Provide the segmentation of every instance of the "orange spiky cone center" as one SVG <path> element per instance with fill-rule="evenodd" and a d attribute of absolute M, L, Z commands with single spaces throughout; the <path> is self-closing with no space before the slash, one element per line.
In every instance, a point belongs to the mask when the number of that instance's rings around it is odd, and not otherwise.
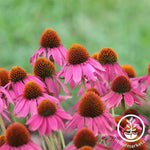
<path fill-rule="evenodd" d="M 22 124 L 18 122 L 13 122 L 15 123 L 11 123 L 8 127 L 6 131 L 6 143 L 11 146 L 14 147 L 18 147 L 28 143 L 28 142 L 30 138 L 30 134 L 26 127 Z"/>
<path fill-rule="evenodd" d="M 75 64 L 79 64 L 83 63 L 88 60 L 89 56 L 89 54 L 85 47 L 84 47 L 80 44 L 74 43 L 76 44 L 72 44 L 68 51 L 67 55 L 67 59 L 69 63 L 75 65 Z"/>
<path fill-rule="evenodd" d="M 127 73 L 128 77 L 131 77 L 132 78 L 136 76 L 136 74 L 135 70 L 131 65 L 125 64 L 123 65 L 122 66 L 123 70 Z"/>
<path fill-rule="evenodd" d="M 55 30 L 51 28 L 49 28 L 45 30 L 42 34 L 40 38 L 40 45 L 43 47 L 47 48 L 51 48 L 58 47 L 60 45 L 61 41 L 60 37 L 59 36 Z"/>
<path fill-rule="evenodd" d="M 4 135 L 0 135 L 0 148 L 5 142 L 5 136 Z"/>
<path fill-rule="evenodd" d="M 77 109 L 78 113 L 82 116 L 87 117 L 92 117 L 92 118 L 102 115 L 104 110 L 105 110 L 105 107 L 103 102 L 98 95 L 93 92 L 89 91 L 90 92 L 87 92 L 82 96 Z"/>
<path fill-rule="evenodd" d="M 15 83 L 24 79 L 25 77 L 26 79 L 27 74 L 25 70 L 21 67 L 17 66 L 16 66 L 12 67 L 12 69 L 10 71 L 10 80 Z"/>
<path fill-rule="evenodd" d="M 82 128 L 84 129 L 79 130 L 75 135 L 73 139 L 73 141 L 74 145 L 78 148 L 80 148 L 84 146 L 88 146 L 93 147 L 96 145 L 97 141 L 97 139 L 92 131 L 86 128 Z"/>
<path fill-rule="evenodd" d="M 129 92 L 131 89 L 131 83 L 129 79 L 127 79 L 129 78 L 123 75 L 118 75 L 118 76 L 114 78 L 111 85 L 111 89 L 115 92 L 118 93 L 122 93 Z"/>
<path fill-rule="evenodd" d="M 91 92 L 89 91 L 93 92 L 99 96 L 100 96 L 99 91 L 95 88 L 90 88 L 86 91 L 89 92 Z"/>
<path fill-rule="evenodd" d="M 117 62 L 118 57 L 116 53 L 112 48 L 108 47 L 103 47 L 100 51 L 98 55 L 98 60 L 100 63 L 105 65 L 106 64 L 113 64 Z"/>
<path fill-rule="evenodd" d="M 43 57 L 39 57 L 36 61 L 34 65 L 34 66 L 33 70 L 34 74 L 42 78 L 43 79 L 45 79 L 47 77 L 52 77 L 55 72 L 55 67 L 54 63 L 49 60 L 48 59 Z"/>
<path fill-rule="evenodd" d="M 23 91 L 23 96 L 28 99 L 30 99 L 28 100 L 34 99 L 40 96 L 42 96 L 43 92 L 43 90 L 39 84 L 34 81 L 30 80 L 32 81 L 28 81 L 25 85 Z"/>
<path fill-rule="evenodd" d="M 9 81 L 9 74 L 8 70 L 4 68 L 0 68 L 0 79 L 1 81 L 0 86 L 5 86 Z"/>
<path fill-rule="evenodd" d="M 39 103 L 37 108 L 39 115 L 46 117 L 49 116 L 54 115 L 56 111 L 56 104 L 50 100 L 49 99 L 45 99 L 43 100 Z"/>

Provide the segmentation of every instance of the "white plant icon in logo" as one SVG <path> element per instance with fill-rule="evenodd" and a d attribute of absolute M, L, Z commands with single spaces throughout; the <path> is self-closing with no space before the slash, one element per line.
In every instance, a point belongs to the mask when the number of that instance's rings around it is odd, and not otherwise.
<path fill-rule="evenodd" d="M 137 137 L 138 133 L 136 130 L 137 128 L 136 129 L 136 124 L 134 124 L 135 120 L 135 118 L 134 120 L 132 116 L 129 121 L 128 119 L 127 122 L 130 123 L 126 125 L 127 129 L 125 130 L 124 134 L 127 139 L 135 139 Z"/>
<path fill-rule="evenodd" d="M 122 117 L 119 121 L 117 126 L 117 130 L 119 135 L 124 141 L 129 142 L 134 142 L 139 140 L 144 134 L 145 130 L 145 126 L 143 120 L 138 116 L 133 114 L 129 114 L 127 115 Z M 126 124 L 126 130 L 125 128 L 123 135 L 120 129 L 120 124 L 126 117 L 128 124 L 127 126 Z M 138 119 L 139 120 L 141 124 L 141 130 L 142 128 L 141 133 L 142 134 L 138 135 L 139 134 L 138 130 L 139 126 L 140 125 L 136 124 L 136 119 Z M 130 117 L 129 121 L 127 118 L 129 118 Z"/>

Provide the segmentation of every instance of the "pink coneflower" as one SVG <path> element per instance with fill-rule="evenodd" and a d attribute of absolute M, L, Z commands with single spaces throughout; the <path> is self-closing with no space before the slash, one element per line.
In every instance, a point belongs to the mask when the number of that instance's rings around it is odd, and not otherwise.
<path fill-rule="evenodd" d="M 51 28 L 47 28 L 42 34 L 40 40 L 40 48 L 34 53 L 30 59 L 30 63 L 32 63 L 32 67 L 33 66 L 36 60 L 39 56 L 43 54 L 45 58 L 47 56 L 48 59 L 53 60 L 59 65 L 63 65 L 65 62 L 66 57 L 67 53 L 67 49 L 62 45 L 64 44 L 61 44 L 61 40 L 59 36 L 55 30 Z"/>
<path fill-rule="evenodd" d="M 78 130 L 86 126 L 93 131 L 96 135 L 99 133 L 103 134 L 101 135 L 106 135 L 113 130 L 113 127 L 117 125 L 116 124 L 112 116 L 109 112 L 105 110 L 105 106 L 103 102 L 98 95 L 91 91 L 90 91 L 88 92 L 87 92 L 82 96 L 80 100 L 77 108 L 77 112 L 74 113 L 72 120 L 68 121 L 66 125 L 66 128 L 69 130 L 73 129 L 77 127 Z"/>
<path fill-rule="evenodd" d="M 122 99 L 124 99 L 125 103 L 129 106 L 132 106 L 133 104 L 134 103 L 138 105 L 142 105 L 142 103 L 138 97 L 142 98 L 143 99 L 144 99 L 146 95 L 133 87 L 132 88 L 132 84 L 128 77 L 124 75 L 118 75 L 118 76 L 114 78 L 111 84 L 111 88 L 109 92 L 104 96 L 102 98 L 103 102 L 104 100 L 108 109 L 109 109 L 113 107 L 117 108 L 119 105 Z"/>
<path fill-rule="evenodd" d="M 36 82 L 31 80 L 32 81 L 28 81 L 25 85 L 23 90 L 23 94 L 16 99 L 16 104 L 14 109 L 14 113 L 17 114 L 18 117 L 25 117 L 27 116 L 29 112 L 31 112 L 31 116 L 32 115 L 37 112 L 37 104 L 42 100 L 46 98 L 46 99 L 50 99 L 55 103 L 59 103 L 59 100 L 56 98 L 45 93 L 43 92 L 45 92 L 43 88 L 37 83 Z"/>
<path fill-rule="evenodd" d="M 10 124 L 7 129 L 6 132 L 5 138 L 5 142 L 0 148 L 0 150 L 42 150 L 42 148 L 34 143 L 30 140 L 30 134 L 26 127 L 22 124 L 18 122 L 13 122 L 15 123 Z"/>
<path fill-rule="evenodd" d="M 9 91 L 10 91 L 10 95 L 11 93 L 14 94 L 15 92 L 16 97 L 21 95 L 22 94 L 25 83 L 31 80 L 33 80 L 38 83 L 43 87 L 45 87 L 44 83 L 41 82 L 43 81 L 41 81 L 36 77 L 32 75 L 28 75 L 25 70 L 21 67 L 17 66 L 14 66 L 10 71 L 10 82 L 4 87 Z M 14 92 L 14 93 L 11 91 L 10 90 L 13 90 Z"/>
<path fill-rule="evenodd" d="M 124 71 L 118 63 L 118 57 L 116 53 L 112 48 L 108 47 L 103 47 L 100 51 L 97 57 L 98 61 L 100 62 L 105 69 L 106 70 L 105 75 L 107 81 L 112 81 L 117 75 L 121 74 L 126 75 L 125 71 Z"/>
<path fill-rule="evenodd" d="M 71 87 L 73 88 L 74 87 L 81 82 L 82 78 L 86 79 L 88 81 L 95 81 L 99 78 L 101 78 L 104 71 L 105 71 L 101 65 L 96 60 L 89 56 L 89 54 L 85 47 L 82 46 L 82 45 L 75 43 L 76 44 L 72 44 L 68 51 L 67 56 L 67 61 L 62 68 L 58 75 L 58 76 L 63 75 L 65 76 L 65 83 L 66 85 L 69 81 Z M 67 68 L 68 66 L 68 70 Z"/>
<path fill-rule="evenodd" d="M 34 66 L 33 71 L 35 75 L 40 77 L 41 79 L 42 80 L 43 80 L 46 85 L 48 89 L 50 94 L 58 98 L 59 98 L 59 95 L 61 88 L 62 87 L 65 93 L 69 95 L 71 95 L 70 91 L 68 89 L 59 79 L 56 75 L 55 67 L 54 63 L 47 59 L 48 58 L 41 57 L 39 58 L 38 58 L 35 62 Z"/>
<path fill-rule="evenodd" d="M 37 110 L 37 114 L 34 115 L 30 117 L 26 123 L 28 126 L 29 124 L 29 129 L 32 131 L 39 130 L 40 135 L 45 135 L 49 136 L 50 135 L 52 131 L 56 131 L 58 129 L 63 130 L 64 128 L 64 124 L 63 119 L 71 119 L 71 115 L 63 110 L 57 107 L 55 103 L 48 99 L 43 99 L 38 105 Z"/>
<path fill-rule="evenodd" d="M 72 144 L 64 149 L 67 150 L 107 150 L 110 148 L 103 145 L 105 144 L 99 143 L 98 144 L 98 139 L 91 130 L 90 130 L 86 128 L 83 128 L 79 130 L 75 135 L 73 139 L 73 144 Z"/>
<path fill-rule="evenodd" d="M 128 109 L 124 112 L 122 116 L 128 115 L 131 114 L 135 115 L 140 117 L 146 125 L 149 125 L 149 123 L 147 119 L 146 120 L 145 116 L 141 115 L 135 108 L 130 108 Z M 139 119 L 135 118 L 135 123 L 140 123 Z"/>

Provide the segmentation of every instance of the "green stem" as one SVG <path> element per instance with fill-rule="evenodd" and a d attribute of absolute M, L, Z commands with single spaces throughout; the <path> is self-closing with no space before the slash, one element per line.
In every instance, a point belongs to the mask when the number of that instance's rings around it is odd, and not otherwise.
<path fill-rule="evenodd" d="M 82 84 L 84 92 L 86 92 L 86 90 L 85 81 L 83 77 L 82 80 Z"/>
<path fill-rule="evenodd" d="M 46 142 L 49 149 L 50 150 L 52 150 L 52 148 L 49 140 L 47 136 L 44 135 L 43 137 L 44 137 Z"/>
<path fill-rule="evenodd" d="M 65 147 L 65 143 L 63 135 L 61 130 L 58 130 L 58 133 L 60 137 L 62 144 L 64 150 Z"/>
<path fill-rule="evenodd" d="M 10 114 L 13 121 L 14 122 L 16 122 L 16 119 L 14 114 L 13 113 L 13 107 L 11 103 L 8 109 Z"/>
<path fill-rule="evenodd" d="M 49 137 L 50 141 L 52 145 L 52 149 L 55 150 L 55 147 L 52 135 L 52 132 Z"/>
<path fill-rule="evenodd" d="M 3 133 L 4 135 L 6 131 L 6 130 L 3 120 L 0 114 L 0 123 Z"/>
<path fill-rule="evenodd" d="M 46 150 L 46 145 L 45 144 L 44 137 L 41 136 L 42 142 L 42 144 L 43 150 Z"/>
<path fill-rule="evenodd" d="M 55 145 L 57 149 L 58 150 L 59 150 L 59 147 L 57 139 L 55 132 L 52 132 L 54 139 Z"/>
<path fill-rule="evenodd" d="M 114 118 L 115 116 L 115 114 L 114 107 L 112 107 L 112 114 Z"/>
<path fill-rule="evenodd" d="M 123 98 L 121 101 L 122 109 L 122 113 L 126 112 L 125 111 L 125 106 L 124 95 Z"/>

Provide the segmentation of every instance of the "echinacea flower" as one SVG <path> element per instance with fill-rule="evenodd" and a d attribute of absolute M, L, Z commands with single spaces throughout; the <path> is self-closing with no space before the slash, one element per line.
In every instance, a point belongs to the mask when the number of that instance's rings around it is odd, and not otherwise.
<path fill-rule="evenodd" d="M 63 65 L 65 62 L 66 57 L 67 53 L 67 49 L 62 45 L 64 44 L 61 44 L 61 40 L 59 36 L 55 30 L 51 28 L 47 28 L 42 34 L 40 38 L 40 48 L 34 53 L 30 59 L 30 63 L 32 63 L 32 67 L 33 66 L 37 58 L 43 54 L 45 58 L 47 55 L 47 58 L 53 60 L 59 65 Z"/>
<path fill-rule="evenodd" d="M 0 68 L 0 79 L 1 83 L 0 81 L 0 86 L 4 86 L 3 87 L 9 82 L 9 74 L 8 70 L 4 68 Z"/>
<path fill-rule="evenodd" d="M 135 115 L 141 118 L 145 125 L 149 125 L 149 123 L 147 119 L 146 120 L 145 116 L 141 115 L 135 108 L 130 108 L 128 109 L 124 112 L 122 116 L 125 116 L 131 114 Z M 140 120 L 136 118 L 134 119 L 136 120 L 135 123 L 140 123 Z"/>
<path fill-rule="evenodd" d="M 35 62 L 34 66 L 33 71 L 35 75 L 40 77 L 46 85 L 50 94 L 58 98 L 59 98 L 59 94 L 61 89 L 62 86 L 62 88 L 66 94 L 71 95 L 70 91 L 68 89 L 60 80 L 56 75 L 55 67 L 54 63 L 49 60 L 48 59 L 43 57 L 39 57 Z"/>
<path fill-rule="evenodd" d="M 106 95 L 101 97 L 102 99 L 105 103 L 108 109 L 112 108 L 113 107 L 117 108 L 119 105 L 122 99 L 124 99 L 125 103 L 129 106 L 132 106 L 133 104 L 134 103 L 138 105 L 142 105 L 142 103 L 139 98 L 144 99 L 145 101 L 145 97 L 146 95 L 140 91 L 136 89 L 135 90 L 133 86 L 132 88 L 132 83 L 128 77 L 124 75 L 120 75 L 116 76 L 113 80 L 111 84 L 111 88 L 110 90 Z"/>
<path fill-rule="evenodd" d="M 136 77 L 136 72 L 132 65 L 126 64 L 125 64 L 121 66 L 122 68 L 127 74 L 129 78 L 133 78 Z"/>
<path fill-rule="evenodd" d="M 10 81 L 5 87 L 8 91 L 8 92 L 10 91 L 8 90 L 13 90 L 16 96 L 16 97 L 21 95 L 22 94 L 25 83 L 31 80 L 32 80 L 40 84 L 43 88 L 45 87 L 44 83 L 41 82 L 43 81 L 41 81 L 36 77 L 32 75 L 28 75 L 24 69 L 22 67 L 18 66 L 15 66 L 11 68 L 10 73 Z M 13 92 L 11 91 L 10 94 L 12 93 L 13 95 Z"/>
<path fill-rule="evenodd" d="M 88 92 L 87 92 L 82 96 L 80 100 L 77 108 L 77 112 L 74 113 L 73 118 L 66 123 L 66 129 L 69 130 L 74 129 L 77 127 L 78 130 L 86 126 L 95 133 L 96 136 L 99 132 L 100 133 L 103 135 L 108 135 L 109 131 L 110 133 L 116 125 L 115 121 L 112 116 L 109 112 L 105 110 L 105 106 L 103 102 L 98 95 L 91 91 L 90 91 Z"/>
<path fill-rule="evenodd" d="M 15 122 L 11 124 L 7 127 L 5 138 L 5 142 L 0 148 L 0 150 L 42 150 L 42 148 L 38 145 L 37 145 L 31 141 L 30 136 L 30 134 L 26 127 L 22 124 L 18 122 Z"/>
<path fill-rule="evenodd" d="M 61 69 L 61 70 L 58 74 L 58 76 L 63 75 L 65 78 L 65 84 L 70 83 L 71 88 L 74 88 L 77 84 L 81 83 L 82 79 L 86 79 L 88 81 L 95 81 L 99 78 L 102 78 L 103 76 L 104 69 L 101 65 L 101 64 L 91 57 L 90 57 L 88 52 L 85 47 L 84 47 L 80 44 L 74 43 L 76 44 L 72 44 L 68 51 L 67 56 L 67 61 Z"/>
<path fill-rule="evenodd" d="M 105 75 L 107 81 L 112 81 L 117 75 L 121 74 L 126 75 L 125 71 L 122 69 L 118 62 L 118 57 L 116 51 L 109 47 L 103 47 L 99 52 L 98 57 L 97 55 L 98 60 L 102 65 L 105 69 L 106 70 Z"/>
<path fill-rule="evenodd" d="M 56 104 L 52 101 L 48 99 L 43 99 L 38 105 L 37 109 L 37 113 L 29 118 L 26 124 L 29 125 L 29 129 L 32 131 L 39 130 L 40 135 L 45 135 L 49 136 L 50 135 L 52 131 L 56 131 L 58 129 L 63 130 L 64 128 L 64 124 L 63 119 L 71 119 L 71 115 L 63 110 L 64 109 L 58 108 L 57 108 Z"/>
<path fill-rule="evenodd" d="M 64 149 L 67 150 L 108 150 L 108 147 L 101 143 L 98 143 L 98 139 L 90 129 L 86 128 L 83 128 L 78 131 L 77 132 L 74 137 L 73 140 L 73 144 L 72 144 Z"/>
<path fill-rule="evenodd" d="M 37 83 L 36 82 L 31 80 L 32 81 L 28 81 L 25 85 L 23 90 L 23 94 L 16 99 L 16 104 L 14 108 L 14 113 L 17 114 L 17 117 L 26 117 L 29 113 L 30 112 L 31 112 L 31 116 L 32 115 L 37 112 L 37 105 L 41 100 L 46 99 L 50 99 L 55 103 L 59 103 L 59 100 L 56 98 L 47 94 L 48 93 L 45 93 L 44 89 Z"/>

